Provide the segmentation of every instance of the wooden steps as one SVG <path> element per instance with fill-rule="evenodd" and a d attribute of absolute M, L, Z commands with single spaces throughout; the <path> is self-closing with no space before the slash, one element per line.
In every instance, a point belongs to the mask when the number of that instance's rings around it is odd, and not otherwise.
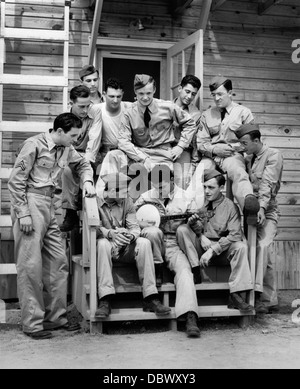
<path fill-rule="evenodd" d="M 171 308 L 171 313 L 167 315 L 163 316 L 158 316 L 154 313 L 150 312 L 143 312 L 142 308 L 123 308 L 121 309 L 113 309 L 109 317 L 105 319 L 95 317 L 91 317 L 91 321 L 95 322 L 99 321 L 103 322 L 124 321 L 149 320 L 167 320 L 172 319 L 176 320 L 174 308 Z M 225 305 L 218 305 L 214 306 L 202 306 L 198 307 L 198 314 L 199 318 L 229 317 L 233 317 L 250 316 L 254 314 L 251 312 L 242 314 L 239 310 L 230 309 Z"/>

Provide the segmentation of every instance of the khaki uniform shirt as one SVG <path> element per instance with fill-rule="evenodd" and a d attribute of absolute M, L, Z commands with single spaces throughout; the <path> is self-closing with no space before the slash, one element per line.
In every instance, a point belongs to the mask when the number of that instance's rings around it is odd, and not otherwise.
<path fill-rule="evenodd" d="M 97 233 L 97 238 L 108 238 L 108 233 L 110 229 L 122 228 L 126 228 L 136 239 L 140 236 L 140 228 L 136 216 L 136 210 L 132 200 L 130 197 L 129 197 L 120 204 L 107 202 L 104 198 L 98 198 L 98 207 L 100 219 L 100 226 Z"/>
<path fill-rule="evenodd" d="M 85 159 L 90 162 L 95 162 L 100 147 L 102 135 L 102 121 L 101 104 L 96 104 L 92 105 L 88 112 L 88 114 L 82 121 L 83 126 L 80 131 L 77 141 L 74 146 L 77 151 L 85 153 Z"/>
<path fill-rule="evenodd" d="M 124 118 L 121 123 L 119 143 L 119 149 L 126 153 L 128 157 L 136 162 L 144 162 L 148 156 L 138 148 L 150 148 L 154 149 L 166 146 L 170 146 L 171 143 L 176 142 L 173 123 L 174 122 L 180 125 L 182 129 L 178 145 L 184 149 L 188 148 L 196 131 L 196 124 L 189 114 L 172 102 L 162 100 L 154 99 L 149 107 L 151 118 L 149 128 L 146 128 L 144 122 L 144 113 L 146 108 L 141 106 L 138 102 L 133 103 L 132 107 L 124 113 Z"/>
<path fill-rule="evenodd" d="M 221 143 L 234 144 L 239 146 L 239 141 L 234 132 L 243 124 L 254 123 L 254 118 L 249 108 L 247 108 L 232 101 L 232 104 L 226 109 L 226 113 L 222 122 L 221 117 L 221 112 L 217 107 L 211 108 L 203 113 L 200 120 L 200 127 L 197 136 L 197 143 L 198 149 L 205 157 L 213 158 L 213 150 L 216 144 Z M 242 151 L 242 148 L 236 147 L 235 151 Z"/>
<path fill-rule="evenodd" d="M 227 198 L 222 195 L 220 199 L 213 202 L 213 214 L 204 225 L 204 229 L 203 234 L 209 239 L 216 242 L 212 247 L 213 251 L 218 255 L 225 251 L 229 249 L 230 245 L 234 242 L 241 241 L 242 239 L 242 232 L 241 225 L 240 214 L 237 207 L 231 200 Z M 205 206 L 206 211 L 209 213 L 208 208 L 208 202 Z"/>
<path fill-rule="evenodd" d="M 11 204 L 18 218 L 30 216 L 30 213 L 27 201 L 27 188 L 41 189 L 47 187 L 52 187 L 54 188 L 58 186 L 58 181 L 64 168 L 69 164 L 74 164 L 74 168 L 81 177 L 83 182 L 89 181 L 93 182 L 93 172 L 89 163 L 83 159 L 73 147 L 67 148 L 55 145 L 51 137 L 50 133 L 42 133 L 26 140 L 18 155 L 12 172 L 8 182 L 8 187 L 11 199 Z"/>
<path fill-rule="evenodd" d="M 281 152 L 278 150 L 264 145 L 261 151 L 257 156 L 252 167 L 251 168 L 251 163 L 253 156 L 246 156 L 246 164 L 250 179 L 253 186 L 254 192 L 257 196 L 261 207 L 266 210 L 270 207 L 278 206 L 276 198 L 280 188 L 283 168 L 283 158 Z"/>
<path fill-rule="evenodd" d="M 197 127 L 196 133 L 195 133 L 189 148 L 190 148 L 191 154 L 191 162 L 196 168 L 196 164 L 199 162 L 200 158 L 197 147 L 197 133 L 199 129 L 200 124 L 201 112 L 194 104 L 189 104 L 191 105 L 181 108 L 186 111 L 187 111 L 195 122 L 196 124 L 196 129 Z M 175 134 L 176 138 L 180 139 L 180 130 L 177 126 L 175 129 Z M 176 103 L 178 99 L 178 98 L 174 100 L 174 103 Z"/>

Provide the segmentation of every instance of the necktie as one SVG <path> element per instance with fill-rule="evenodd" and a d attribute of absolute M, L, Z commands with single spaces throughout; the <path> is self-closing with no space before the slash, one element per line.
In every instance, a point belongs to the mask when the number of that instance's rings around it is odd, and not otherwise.
<path fill-rule="evenodd" d="M 150 112 L 148 107 L 147 106 L 144 114 L 144 121 L 146 128 L 149 128 L 149 123 L 151 119 Z"/>
<path fill-rule="evenodd" d="M 251 168 L 254 164 L 257 156 L 254 154 L 251 160 Z"/>
<path fill-rule="evenodd" d="M 208 206 L 207 210 L 209 211 L 213 211 L 213 203 L 211 200 L 208 204 Z"/>
<path fill-rule="evenodd" d="M 227 111 L 225 110 L 227 109 L 222 109 L 221 112 L 221 120 L 223 121 L 225 117 Z"/>
<path fill-rule="evenodd" d="M 166 208 L 168 204 L 170 199 L 168 198 L 167 197 L 164 201 L 164 204 L 165 208 Z"/>

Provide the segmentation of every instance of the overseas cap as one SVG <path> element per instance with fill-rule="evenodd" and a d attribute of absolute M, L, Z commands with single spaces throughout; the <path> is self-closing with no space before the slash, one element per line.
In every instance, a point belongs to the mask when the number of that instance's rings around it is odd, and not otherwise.
<path fill-rule="evenodd" d="M 116 172 L 118 173 L 111 173 L 103 177 L 103 181 L 106 183 L 104 184 L 108 184 L 108 189 L 119 189 L 128 188 L 130 181 L 131 183 L 131 178 L 126 175 L 122 173 Z"/>
<path fill-rule="evenodd" d="M 134 85 L 134 90 L 137 90 L 142 88 L 146 86 L 148 83 L 151 77 L 148 75 L 143 74 L 141 75 L 137 75 L 135 76 Z"/>
<path fill-rule="evenodd" d="M 222 176 L 222 174 L 218 171 L 214 169 L 208 169 L 210 170 L 205 170 L 204 173 L 204 182 L 206 182 L 218 176 Z"/>
<path fill-rule="evenodd" d="M 221 75 L 217 75 L 219 76 L 214 77 L 211 81 L 209 85 L 210 91 L 213 91 L 217 89 L 221 86 L 227 81 L 229 81 L 230 80 Z"/>
<path fill-rule="evenodd" d="M 235 133 L 238 139 L 239 139 L 246 135 L 256 131 L 260 131 L 259 125 L 257 124 L 244 124 L 238 128 Z"/>
<path fill-rule="evenodd" d="M 87 65 L 83 67 L 79 73 L 79 76 L 82 81 L 83 79 L 83 78 L 87 76 L 92 74 L 97 73 L 99 74 L 99 71 L 92 65 Z"/>

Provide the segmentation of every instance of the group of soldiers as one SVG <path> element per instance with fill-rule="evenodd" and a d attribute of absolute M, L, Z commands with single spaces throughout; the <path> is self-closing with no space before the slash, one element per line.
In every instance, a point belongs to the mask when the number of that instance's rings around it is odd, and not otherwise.
<path fill-rule="evenodd" d="M 205 267 L 225 260 L 231 266 L 229 307 L 244 312 L 266 313 L 278 306 L 276 287 L 274 260 L 269 254 L 269 248 L 276 235 L 279 213 L 276 197 L 280 187 L 283 162 L 280 152 L 263 144 L 259 127 L 249 109 L 234 102 L 232 81 L 222 76 L 214 77 L 209 86 L 215 106 L 201 113 L 194 104 L 201 86 L 200 80 L 192 74 L 182 78 L 176 101 L 155 99 L 156 83 L 152 77 L 144 74 L 136 75 L 134 80 L 135 102 L 123 102 L 124 88 L 119 79 L 111 78 L 105 84 L 102 96 L 99 92 L 99 72 L 93 65 L 87 65 L 79 72 L 81 83 L 70 91 L 71 111 L 58 116 L 49 132 L 37 135 L 26 140 L 19 151 L 8 185 L 11 197 L 13 226 L 18 277 L 18 293 L 21 307 L 23 332 L 34 339 L 49 339 L 56 328 L 75 332 L 81 326 L 69 324 L 67 317 L 67 289 L 68 263 L 61 236 L 61 231 L 70 231 L 79 224 L 78 212 L 82 196 L 97 196 L 100 224 L 97 233 L 97 272 L 99 303 L 96 316 L 104 319 L 111 314 L 111 298 L 115 293 L 112 272 L 113 262 L 136 263 L 143 294 L 143 309 L 162 316 L 170 314 L 170 309 L 160 302 L 158 289 L 163 282 L 163 268 L 168 267 L 174 276 L 176 291 L 175 312 L 176 318 L 185 318 L 187 337 L 199 337 L 197 293 L 195 285 L 207 278 Z M 257 224 L 256 278 L 251 278 L 246 237 L 247 223 Z M 65 214 L 64 222 L 58 227 L 54 209 L 58 207 L 57 196 L 60 180 L 62 204 Z M 227 178 L 231 182 L 235 202 L 223 196 Z M 158 215 L 158 222 L 153 222 L 150 214 L 143 218 L 136 216 L 143 208 Z M 247 292 L 254 289 L 256 295 L 255 308 L 247 303 Z"/>

